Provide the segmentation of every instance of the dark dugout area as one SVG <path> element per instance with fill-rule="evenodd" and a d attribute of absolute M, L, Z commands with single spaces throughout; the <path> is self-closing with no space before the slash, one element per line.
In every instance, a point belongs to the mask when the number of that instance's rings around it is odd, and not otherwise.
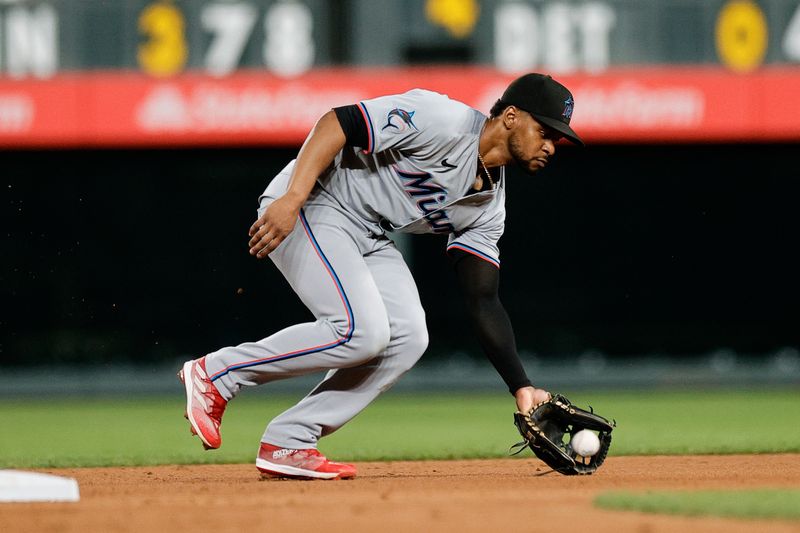
<path fill-rule="evenodd" d="M 597 350 L 611 357 L 633 357 L 657 354 L 689 358 L 721 349 L 757 356 L 800 345 L 798 261 L 798 145 L 737 144 L 733 145 L 602 145 L 579 149 L 563 145 L 551 166 L 534 178 L 509 170 L 506 232 L 501 242 L 501 295 L 513 321 L 520 348 L 547 359 Z M 279 329 L 312 318 L 271 264 L 247 255 L 247 229 L 255 218 L 256 199 L 271 178 L 296 154 L 296 149 L 239 149 L 48 151 L 0 152 L 3 199 L 1 364 L 14 368 L 61 363 L 155 363 L 199 356 L 223 346 L 260 339 Z M 461 350 L 479 357 L 480 350 L 468 324 L 441 237 L 413 236 L 410 241 L 411 263 L 427 313 L 431 339 L 428 360 Z"/>

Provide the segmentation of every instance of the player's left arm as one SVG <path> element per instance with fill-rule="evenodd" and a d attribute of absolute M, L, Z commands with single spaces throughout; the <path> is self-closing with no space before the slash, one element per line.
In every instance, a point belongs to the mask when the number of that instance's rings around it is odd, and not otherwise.
<path fill-rule="evenodd" d="M 477 256 L 458 249 L 451 249 L 449 253 L 453 259 L 457 277 L 466 301 L 468 313 L 474 325 L 481 345 L 488 358 L 515 397 L 518 410 L 525 413 L 550 395 L 547 391 L 533 387 L 524 369 L 518 354 L 511 321 L 499 297 L 499 270 L 496 265 Z"/>

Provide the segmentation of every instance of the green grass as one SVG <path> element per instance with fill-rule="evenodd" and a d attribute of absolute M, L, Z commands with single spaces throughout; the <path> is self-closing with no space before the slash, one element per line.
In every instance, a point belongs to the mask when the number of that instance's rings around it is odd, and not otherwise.
<path fill-rule="evenodd" d="M 758 489 L 753 490 L 719 491 L 691 491 L 683 492 L 657 491 L 641 493 L 621 492 L 611 492 L 599 495 L 595 500 L 595 504 L 602 508 L 674 515 L 731 517 L 735 518 L 800 520 L 800 489 Z"/>
<path fill-rule="evenodd" d="M 273 397 L 260 391 L 245 393 L 230 404 L 223 423 L 224 447 L 212 452 L 204 452 L 198 439 L 189 435 L 188 424 L 183 418 L 183 397 L 8 400 L 0 401 L 0 468 L 15 468 L 188 463 L 211 463 L 252 462 L 263 430 L 270 419 L 297 401 L 299 397 Z M 593 405 L 597 412 L 618 420 L 610 455 L 655 454 L 800 452 L 800 395 L 792 391 L 758 391 L 574 393 L 563 391 L 579 406 Z M 512 421 L 513 401 L 507 394 L 416 395 L 391 393 L 380 399 L 343 429 L 321 441 L 320 449 L 341 460 L 366 460 L 504 457 L 510 445 L 519 440 Z"/>

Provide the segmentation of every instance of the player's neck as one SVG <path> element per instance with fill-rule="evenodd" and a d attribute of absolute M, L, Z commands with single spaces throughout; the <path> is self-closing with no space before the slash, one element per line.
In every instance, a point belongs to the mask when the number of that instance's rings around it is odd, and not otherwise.
<path fill-rule="evenodd" d="M 502 121 L 498 117 L 487 119 L 479 138 L 479 153 L 482 157 L 484 162 L 488 168 L 503 166 L 509 163 L 513 159 L 507 147 L 508 145 L 507 141 L 508 131 L 504 126 Z"/>

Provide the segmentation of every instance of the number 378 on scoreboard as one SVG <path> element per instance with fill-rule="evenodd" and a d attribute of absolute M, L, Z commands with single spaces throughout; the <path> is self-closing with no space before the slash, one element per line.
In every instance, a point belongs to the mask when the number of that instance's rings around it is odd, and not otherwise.
<path fill-rule="evenodd" d="M 263 42 L 260 47 L 260 59 L 267 68 L 278 75 L 291 76 L 305 72 L 313 66 L 315 58 L 315 44 L 312 33 L 313 27 L 313 15 L 308 6 L 299 2 L 284 2 L 274 3 L 263 9 L 259 6 L 245 2 L 229 3 L 209 3 L 202 6 L 199 12 L 199 25 L 205 35 L 201 40 L 209 42 L 202 53 L 202 67 L 209 73 L 216 76 L 224 76 L 231 73 L 240 66 L 245 51 L 253 47 L 253 38 L 256 33 L 263 35 Z M 189 56 L 186 19 L 184 14 L 174 3 L 157 1 L 144 8 L 138 18 L 139 31 L 145 37 L 138 47 L 137 58 L 139 66 L 147 73 L 158 76 L 170 76 L 184 70 Z M 255 32 L 258 24 L 262 25 L 263 31 Z"/>

